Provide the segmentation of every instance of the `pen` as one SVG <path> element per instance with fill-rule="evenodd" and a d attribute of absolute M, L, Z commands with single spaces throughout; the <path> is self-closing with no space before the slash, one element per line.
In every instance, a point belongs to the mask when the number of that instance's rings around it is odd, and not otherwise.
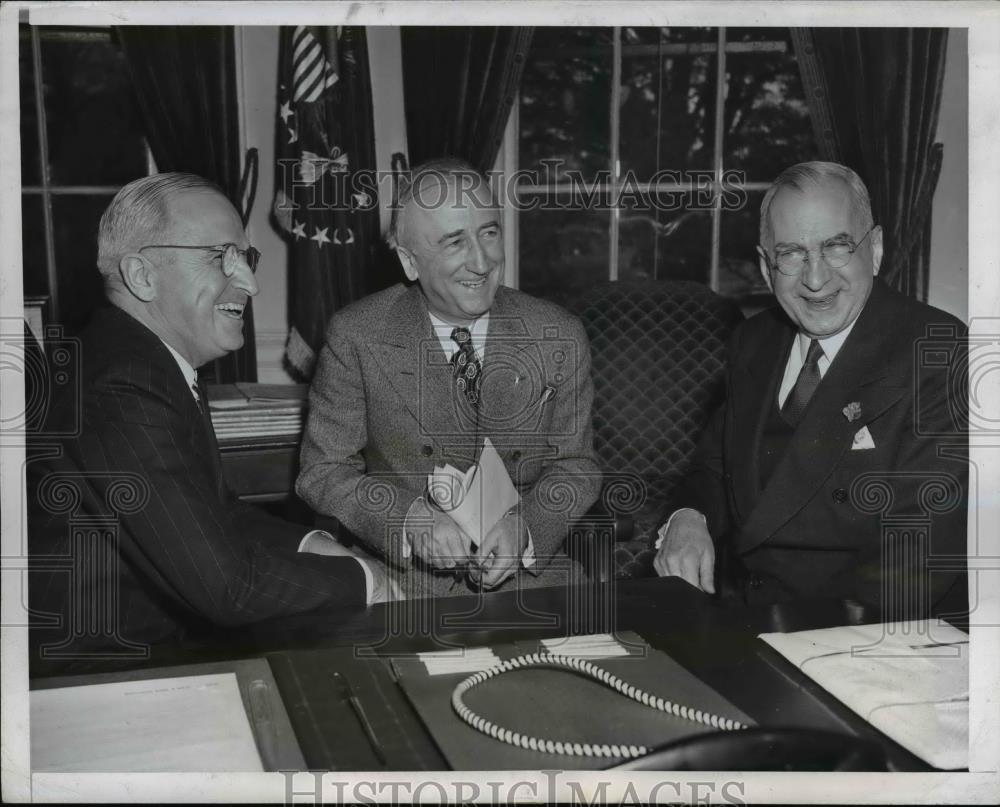
<path fill-rule="evenodd" d="M 270 689 L 267 683 L 260 679 L 255 679 L 249 683 L 248 692 L 251 716 L 264 770 L 277 770 L 276 752 L 277 740 L 269 702 L 270 696 Z"/>
<path fill-rule="evenodd" d="M 386 762 L 386 756 L 363 707 L 356 695 L 347 677 L 340 673 L 334 673 L 335 677 L 340 681 L 342 692 L 346 694 L 347 700 L 359 721 L 366 736 L 378 760 L 383 766 Z"/>

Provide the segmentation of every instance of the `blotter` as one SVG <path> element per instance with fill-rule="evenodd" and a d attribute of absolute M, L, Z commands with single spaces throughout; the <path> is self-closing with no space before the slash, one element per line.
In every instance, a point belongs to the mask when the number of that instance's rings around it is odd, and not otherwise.
<path fill-rule="evenodd" d="M 515 731 L 542 738 L 563 739 L 575 742 L 632 743 L 654 746 L 708 731 L 705 727 L 651 709 L 575 674 L 547 669 L 530 669 L 507 673 L 468 693 L 467 703 L 480 714 Z M 468 673 L 431 675 L 422 661 L 396 659 L 393 664 L 399 672 L 401 685 L 451 767 L 456 770 L 536 770 L 540 767 L 567 769 L 606 768 L 618 764 L 617 760 L 559 755 L 532 751 L 500 742 L 464 724 L 451 708 L 451 695 L 454 688 Z M 694 708 L 701 709 L 752 725 L 752 720 L 664 653 L 648 647 L 638 634 L 626 632 L 619 634 L 621 645 L 630 651 L 625 656 L 598 659 L 596 663 L 642 689 Z M 545 646 L 536 640 L 491 647 L 500 659 L 542 651 Z"/>
<path fill-rule="evenodd" d="M 943 769 L 959 769 L 968 767 L 969 719 L 969 686 L 968 635 L 953 627 L 926 621 L 850 626 L 789 633 L 765 633 L 759 637 L 865 720 L 932 766 Z"/>

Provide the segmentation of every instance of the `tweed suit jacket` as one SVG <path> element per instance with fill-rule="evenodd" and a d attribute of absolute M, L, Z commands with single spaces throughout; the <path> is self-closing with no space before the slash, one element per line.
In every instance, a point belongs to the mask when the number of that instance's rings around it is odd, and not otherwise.
<path fill-rule="evenodd" d="M 897 597 L 897 615 L 916 616 L 963 584 L 966 565 L 967 442 L 961 396 L 967 328 L 951 315 L 896 293 L 877 280 L 868 301 L 821 382 L 766 486 L 761 485 L 759 459 L 765 422 L 774 407 L 796 328 L 778 307 L 759 313 L 737 328 L 730 343 L 725 403 L 703 435 L 694 465 L 678 503 L 702 510 L 721 552 L 735 552 L 750 572 L 749 599 L 765 601 L 827 596 L 885 605 L 885 597 Z M 867 427 L 875 448 L 852 449 L 854 437 Z"/>
<path fill-rule="evenodd" d="M 591 506 L 599 494 L 601 477 L 593 447 L 591 412 L 593 394 L 588 340 L 579 321 L 560 307 L 502 286 L 497 292 L 489 318 L 482 379 L 482 402 L 477 412 L 456 392 L 449 362 L 434 332 L 420 287 L 399 284 L 342 309 L 330 322 L 310 392 L 310 412 L 302 447 L 298 493 L 316 512 L 333 517 L 368 549 L 404 571 L 403 588 L 410 596 L 435 596 L 452 592 L 452 581 L 403 556 L 403 522 L 410 505 L 425 492 L 428 474 L 438 465 L 451 464 L 463 471 L 476 461 L 484 438 L 490 437 L 522 498 L 522 512 L 531 533 L 536 556 L 536 579 L 519 575 L 522 585 L 553 584 L 579 574 L 560 549 L 570 524 Z M 463 586 L 453 593 L 469 593 Z"/>
<path fill-rule="evenodd" d="M 214 626 L 234 626 L 323 607 L 365 607 L 365 575 L 355 559 L 296 553 L 306 528 L 280 520 L 233 498 L 226 487 L 210 421 L 201 411 L 174 358 L 156 335 L 119 308 L 99 309 L 82 338 L 78 400 L 68 395 L 56 403 L 46 423 L 45 433 L 71 432 L 76 411 L 80 416 L 78 432 L 54 441 L 39 435 L 29 467 L 29 549 L 34 568 L 30 581 L 30 601 L 41 622 L 53 614 L 57 627 L 37 630 L 41 641 L 66 640 L 83 648 L 102 644 L 112 648 L 181 640 L 191 632 Z M 74 622 L 80 619 L 80 596 L 83 603 L 113 602 L 112 627 L 91 638 L 74 634 Z M 104 534 L 79 531 L 103 523 Z"/>

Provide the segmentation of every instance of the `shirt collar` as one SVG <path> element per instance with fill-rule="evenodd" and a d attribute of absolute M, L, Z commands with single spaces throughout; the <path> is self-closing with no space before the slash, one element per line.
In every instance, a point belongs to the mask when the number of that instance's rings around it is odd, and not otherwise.
<path fill-rule="evenodd" d="M 843 345 L 857 321 L 857 317 L 845 328 L 836 334 L 818 340 L 827 359 L 832 362 Z M 800 355 L 803 363 L 805 362 L 811 338 L 802 332 L 797 333 Z"/>
<path fill-rule="evenodd" d="M 432 326 L 445 354 L 450 357 L 459 347 L 451 338 L 452 330 L 456 327 L 444 321 L 428 310 Z M 484 353 L 489 320 L 489 312 L 487 311 L 468 326 L 471 335 L 472 343 L 481 361 Z"/>
<path fill-rule="evenodd" d="M 161 341 L 171 354 L 175 360 L 183 375 L 189 387 L 197 386 L 197 372 L 183 356 L 165 341 L 161 339 Z"/>

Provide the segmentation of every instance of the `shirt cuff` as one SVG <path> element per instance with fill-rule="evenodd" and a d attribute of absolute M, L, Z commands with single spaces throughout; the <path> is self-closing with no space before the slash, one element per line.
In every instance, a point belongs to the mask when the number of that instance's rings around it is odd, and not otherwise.
<path fill-rule="evenodd" d="M 297 552 L 351 557 L 360 564 L 365 576 L 366 606 L 371 605 L 374 592 L 374 578 L 371 570 L 367 563 L 363 560 L 344 548 L 329 532 L 322 530 L 312 530 L 305 535 L 299 545 Z M 341 551 L 335 552 L 323 551 L 323 544 L 328 542 L 335 545 Z"/>
<path fill-rule="evenodd" d="M 524 568 L 529 569 L 535 565 L 536 561 L 534 546 L 530 528 L 526 526 L 526 528 L 528 535 L 528 543 L 522 555 L 521 561 Z"/>
<path fill-rule="evenodd" d="M 665 524 L 660 527 L 657 532 L 658 536 L 653 547 L 658 551 L 659 550 L 673 520 L 679 513 L 690 511 L 696 513 L 707 525 L 707 519 L 702 513 L 692 508 L 680 508 L 672 513 Z"/>

